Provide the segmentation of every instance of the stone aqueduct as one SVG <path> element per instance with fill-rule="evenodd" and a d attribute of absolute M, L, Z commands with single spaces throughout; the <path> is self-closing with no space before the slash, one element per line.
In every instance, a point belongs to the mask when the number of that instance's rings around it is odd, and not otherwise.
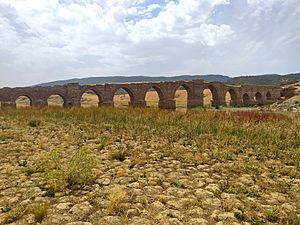
<path fill-rule="evenodd" d="M 159 108 L 164 109 L 176 109 L 175 96 L 176 90 L 183 87 L 187 92 L 187 107 L 192 108 L 202 106 L 204 97 L 203 91 L 209 88 L 213 96 L 212 106 L 220 106 L 225 105 L 225 96 L 228 91 L 231 97 L 231 106 L 238 106 L 261 105 L 273 103 L 281 97 L 282 88 L 277 86 L 240 85 L 226 85 L 220 82 L 208 82 L 201 80 L 194 80 L 192 81 L 158 82 L 140 83 L 118 83 L 110 84 L 88 85 L 80 85 L 76 83 L 67 84 L 62 86 L 44 87 L 35 87 L 5 88 L 0 89 L 0 100 L 2 108 L 11 107 L 16 107 L 16 100 L 21 96 L 25 96 L 29 98 L 32 106 L 41 107 L 48 105 L 48 98 L 53 95 L 60 95 L 64 101 L 64 107 L 75 107 L 81 105 L 81 96 L 88 91 L 93 91 L 98 95 L 99 101 L 99 106 L 114 106 L 113 97 L 118 90 L 123 89 L 127 91 L 130 97 L 130 107 L 146 107 L 146 102 L 145 98 L 147 91 L 152 88 L 157 91 L 159 98 Z"/>

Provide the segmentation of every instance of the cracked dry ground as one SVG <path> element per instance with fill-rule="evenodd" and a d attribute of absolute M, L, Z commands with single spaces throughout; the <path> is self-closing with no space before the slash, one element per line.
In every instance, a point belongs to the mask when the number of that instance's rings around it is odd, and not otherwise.
<path fill-rule="evenodd" d="M 0 111 L 0 224 L 67 224 L 72 225 L 129 224 L 133 225 L 152 224 L 176 225 L 185 224 L 195 225 L 214 224 L 300 224 L 300 161 L 299 116 L 292 119 L 272 114 L 251 112 L 241 113 L 193 112 L 185 114 L 153 110 L 120 109 L 94 109 L 24 109 L 16 111 Z"/>

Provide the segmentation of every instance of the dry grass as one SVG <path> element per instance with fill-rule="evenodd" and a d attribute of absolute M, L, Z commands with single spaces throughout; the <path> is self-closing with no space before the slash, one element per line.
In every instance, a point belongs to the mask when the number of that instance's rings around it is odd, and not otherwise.
<path fill-rule="evenodd" d="M 204 212 L 204 216 L 212 225 L 216 222 L 211 219 L 212 210 L 206 200 L 222 202 L 216 210 L 233 213 L 238 221 L 256 224 L 268 221 L 277 224 L 297 224 L 300 211 L 299 205 L 300 155 L 300 133 L 299 114 L 292 117 L 274 113 L 256 112 L 190 111 L 184 114 L 179 112 L 148 109 L 120 109 L 91 107 L 66 109 L 50 108 L 37 109 L 33 108 L 14 110 L 0 110 L 0 131 L 1 193 L 2 213 L 5 223 L 17 222 L 26 224 L 22 218 L 31 213 L 34 219 L 34 212 L 20 212 L 21 207 L 20 203 L 32 205 L 37 199 L 42 202 L 50 199 L 47 217 L 43 208 L 38 213 L 44 222 L 55 211 L 56 203 L 65 196 L 70 196 L 70 202 L 76 195 L 82 201 L 87 201 L 86 196 L 89 192 L 94 198 L 87 198 L 95 208 L 93 212 L 102 211 L 104 215 L 123 216 L 132 214 L 138 215 L 141 210 L 151 217 L 157 217 L 157 212 L 151 212 L 149 205 L 161 201 L 164 205 L 173 204 L 179 203 L 183 196 L 179 197 L 175 194 L 186 193 L 196 199 L 195 195 L 203 181 L 203 190 L 211 184 L 218 188 L 213 197 L 201 197 L 199 202 L 192 201 L 177 210 L 183 215 L 182 223 L 188 224 L 188 211 L 197 204 Z M 280 203 L 268 202 L 277 198 L 269 197 L 275 194 L 283 196 Z M 16 193 L 21 196 L 18 202 L 10 203 L 4 198 L 14 199 Z M 35 191 L 37 186 L 40 191 L 36 199 L 30 193 Z M 40 121 L 39 126 L 30 126 L 29 121 Z M 239 204 L 231 204 L 230 200 L 237 199 Z M 234 196 L 224 200 L 222 194 Z M 283 207 L 283 202 L 288 204 L 288 210 Z M 131 211 L 137 208 L 140 210 L 137 214 Z M 85 216 L 81 221 L 88 221 Z"/>
<path fill-rule="evenodd" d="M 45 217 L 46 217 L 49 206 L 49 204 L 47 203 L 41 203 L 37 205 L 36 205 L 34 209 L 33 210 L 34 217 L 36 222 L 38 223 L 42 222 Z"/>
<path fill-rule="evenodd" d="M 109 196 L 109 203 L 107 207 L 107 211 L 108 215 L 123 214 L 124 212 L 124 208 L 122 207 L 122 203 L 124 203 L 126 195 L 126 194 L 125 190 L 120 187 L 115 187 L 115 188 L 111 190 L 111 192 Z"/>

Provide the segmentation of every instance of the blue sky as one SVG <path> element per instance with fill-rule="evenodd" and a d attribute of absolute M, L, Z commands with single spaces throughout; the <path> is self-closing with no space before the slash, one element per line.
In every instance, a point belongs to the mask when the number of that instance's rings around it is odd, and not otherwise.
<path fill-rule="evenodd" d="M 231 76 L 270 73 L 281 73 L 300 72 L 300 0 L 294 0 L 112 0 L 0 0 L 0 86 L 20 86 L 61 79 L 91 76 L 126 75 L 162 75 L 169 76 L 183 74 L 222 74 Z"/>

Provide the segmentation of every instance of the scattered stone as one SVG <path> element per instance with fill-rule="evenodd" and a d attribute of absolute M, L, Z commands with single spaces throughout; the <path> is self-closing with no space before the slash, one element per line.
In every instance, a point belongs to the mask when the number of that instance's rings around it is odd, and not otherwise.
<path fill-rule="evenodd" d="M 99 178 L 101 179 L 97 179 L 96 182 L 101 185 L 105 186 L 109 185 L 111 181 L 110 180 L 109 178 Z"/>
<path fill-rule="evenodd" d="M 158 219 L 169 217 L 172 218 L 177 218 L 178 220 L 182 220 L 184 216 L 183 216 L 179 210 L 168 209 L 164 211 L 163 211 L 158 214 Z"/>
<path fill-rule="evenodd" d="M 166 206 L 160 202 L 158 201 L 153 202 L 150 206 L 150 208 L 157 212 L 159 212 L 165 210 Z"/>
<path fill-rule="evenodd" d="M 196 199 L 203 200 L 207 198 L 211 198 L 214 197 L 214 194 L 211 192 L 207 190 L 201 189 L 197 189 L 195 192 L 195 196 L 198 198 Z"/>
<path fill-rule="evenodd" d="M 151 221 L 147 219 L 143 218 L 136 217 L 132 218 L 131 222 L 129 222 L 129 225 L 147 225 L 151 224 Z"/>
<path fill-rule="evenodd" d="M 70 209 L 73 204 L 69 202 L 65 202 L 67 203 L 58 203 L 58 204 L 54 206 L 58 212 L 62 212 L 70 210 Z"/>
<path fill-rule="evenodd" d="M 90 212 L 94 209 L 93 208 L 90 204 L 89 202 L 84 202 L 77 204 L 72 207 L 69 212 L 70 213 L 74 215 L 79 218 L 87 215 L 91 213 Z"/>
<path fill-rule="evenodd" d="M 296 207 L 288 203 L 285 203 L 280 206 L 287 211 L 292 212 L 296 211 Z"/>
<path fill-rule="evenodd" d="M 99 225 L 121 225 L 122 223 L 121 219 L 119 218 L 121 217 L 115 216 L 107 216 L 103 217 L 99 222 Z"/>
<path fill-rule="evenodd" d="M 128 218 L 134 217 L 139 215 L 140 213 L 141 212 L 137 209 L 128 209 L 126 214 Z"/>
<path fill-rule="evenodd" d="M 93 225 L 93 224 L 88 222 L 84 222 L 78 221 L 80 222 L 74 222 L 68 223 L 65 225 Z"/>
<path fill-rule="evenodd" d="M 204 211 L 201 207 L 195 206 L 193 207 L 189 210 L 187 214 L 190 216 L 188 217 L 198 218 L 203 216 L 204 215 Z"/>
<path fill-rule="evenodd" d="M 188 223 L 190 225 L 207 225 L 208 223 L 208 221 L 204 219 L 200 218 L 193 218 L 189 220 Z"/>
<path fill-rule="evenodd" d="M 239 179 L 239 183 L 240 182 L 245 185 L 250 186 L 254 185 L 254 181 L 252 177 L 251 176 L 247 174 L 243 174 Z"/>
<path fill-rule="evenodd" d="M 165 225 L 180 225 L 184 224 L 182 223 L 176 218 L 168 218 L 163 220 L 162 221 L 161 219 L 160 224 Z"/>
<path fill-rule="evenodd" d="M 216 195 L 217 194 L 221 193 L 221 190 L 220 190 L 218 185 L 216 184 L 209 184 L 206 188 L 205 186 L 205 190 L 207 190 L 211 192 Z"/>

